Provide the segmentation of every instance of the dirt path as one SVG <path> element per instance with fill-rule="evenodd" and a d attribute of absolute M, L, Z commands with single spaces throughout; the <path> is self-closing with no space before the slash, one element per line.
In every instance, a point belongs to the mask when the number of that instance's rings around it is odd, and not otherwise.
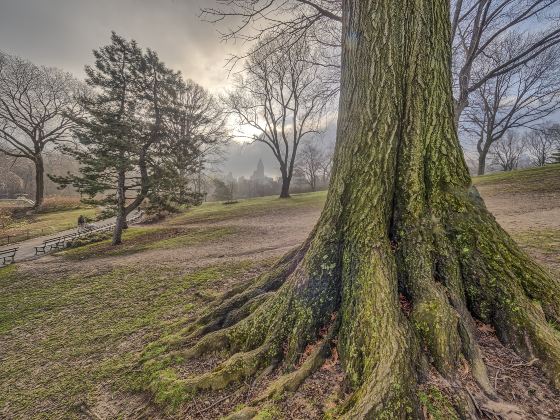
<path fill-rule="evenodd" d="M 209 300 L 235 285 L 251 280 L 264 269 L 264 260 L 280 256 L 306 238 L 320 215 L 321 202 L 302 206 L 269 209 L 217 217 L 200 218 L 181 215 L 154 226 L 144 226 L 145 241 L 151 246 L 158 241 L 197 235 L 216 228 L 226 228 L 227 234 L 204 241 L 166 248 L 150 247 L 118 254 L 103 248 L 96 254 L 76 257 L 53 255 L 19 264 L 17 274 L 23 279 L 5 283 L 11 287 L 5 304 L 13 306 L 13 322 L 15 326 L 21 317 L 29 317 L 22 325 L 9 330 L 8 338 L 0 347 L 11 367 L 6 387 L 13 395 L 3 412 L 0 394 L 0 418 L 31 418 L 38 413 L 68 413 L 66 401 L 70 400 L 79 412 L 78 418 L 168 418 L 145 394 L 132 393 L 107 379 L 96 379 L 101 366 L 105 369 L 112 366 L 109 361 L 118 360 L 115 370 L 123 363 L 118 357 L 140 352 L 165 329 L 206 305 Z M 479 335 L 484 357 L 489 365 L 490 376 L 502 398 L 525 407 L 530 419 L 560 418 L 560 397 L 537 367 L 528 365 L 498 342 L 494 333 L 488 326 L 480 325 Z M 516 237 L 528 233 L 550 232 L 556 241 L 560 241 L 560 198 L 557 192 L 542 194 L 512 194 L 491 186 L 479 188 L 489 208 L 504 227 Z M 342 375 L 339 365 L 334 361 L 311 376 L 297 392 L 281 405 L 281 418 L 321 418 L 325 408 L 334 403 L 328 399 L 339 391 Z M 229 403 L 227 391 L 201 397 L 194 406 L 178 413 L 177 418 L 217 419 L 241 401 L 232 399 Z M 543 264 L 553 267 L 560 248 L 560 243 L 549 255 L 535 248 L 527 249 Z M 238 275 L 231 274 L 231 266 L 254 261 L 254 267 Z M 51 381 L 61 388 L 46 397 L 35 397 L 52 389 Z M 208 270 L 208 276 L 199 278 L 195 272 Z M 26 307 L 25 302 L 34 297 L 39 301 Z M 240 394 L 246 401 L 250 396 L 251 386 L 247 394 Z M 122 378 L 121 371 L 116 370 L 115 378 Z M 191 274 L 193 283 L 183 282 Z M 84 386 L 75 393 L 72 387 Z M 202 408 L 205 416 L 197 414 Z M 217 400 L 226 401 L 214 406 Z"/>
<path fill-rule="evenodd" d="M 164 267 L 196 268 L 224 262 L 278 257 L 304 241 L 315 224 L 321 212 L 321 204 L 301 207 L 244 214 L 216 221 L 196 220 L 180 217 L 171 219 L 163 223 L 165 227 L 190 230 L 221 227 L 231 228 L 232 233 L 220 240 L 172 249 L 155 249 L 127 255 L 104 256 L 100 258 L 73 261 L 72 270 L 79 272 L 98 271 L 102 266 L 106 269 L 112 269 L 145 263 L 151 261 Z M 511 194 L 493 186 L 478 187 L 489 209 L 493 212 L 500 224 L 513 235 L 524 232 L 555 231 L 560 230 L 560 191 L 546 194 Z M 36 263 L 44 268 L 60 271 L 60 259 L 56 255 L 43 258 L 39 261 L 28 261 L 31 270 Z M 560 268 L 560 258 L 556 255 L 546 255 L 536 251 L 530 253 L 543 264 Z M 24 245 L 18 254 L 19 261 L 34 254 L 33 246 L 41 243 L 45 238 L 38 238 Z"/>
<path fill-rule="evenodd" d="M 557 191 L 552 191 L 545 193 L 518 193 L 514 194 L 498 186 L 482 186 L 478 187 L 479 191 L 483 197 L 489 210 L 494 214 L 501 225 L 507 230 L 512 233 L 528 230 L 551 229 L 560 229 L 560 184 Z"/>

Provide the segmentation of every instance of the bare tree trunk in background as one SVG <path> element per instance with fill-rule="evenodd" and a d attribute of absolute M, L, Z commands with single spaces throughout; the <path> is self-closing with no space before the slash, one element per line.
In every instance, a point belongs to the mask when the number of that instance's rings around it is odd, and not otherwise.
<path fill-rule="evenodd" d="M 282 181 L 281 192 L 279 198 L 290 198 L 290 191 L 291 177 L 286 174 L 283 170 L 282 177 Z"/>
<path fill-rule="evenodd" d="M 42 155 L 38 153 L 33 160 L 35 168 L 35 203 L 33 207 L 35 209 L 39 209 L 43 203 L 44 199 L 44 163 Z"/>
<path fill-rule="evenodd" d="M 125 172 L 121 171 L 118 175 L 117 196 L 117 212 L 115 225 L 113 233 L 112 245 L 120 245 L 122 242 L 122 235 L 123 231 L 126 227 L 126 196 L 125 198 L 126 190 L 125 185 L 126 179 Z"/>

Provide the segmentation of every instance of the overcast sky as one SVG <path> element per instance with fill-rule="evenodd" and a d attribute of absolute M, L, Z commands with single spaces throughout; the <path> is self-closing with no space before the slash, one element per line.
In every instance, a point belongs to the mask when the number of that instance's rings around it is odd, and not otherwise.
<path fill-rule="evenodd" d="M 191 78 L 213 91 L 228 86 L 227 72 L 224 66 L 227 53 L 236 50 L 236 45 L 221 43 L 215 26 L 199 19 L 201 5 L 212 5 L 212 0 L 0 0 L 0 50 L 27 58 L 36 63 L 64 68 L 82 78 L 84 65 L 92 62 L 91 50 L 108 43 L 112 29 L 124 37 L 136 39 L 142 47 L 149 47 L 158 52 L 162 60 L 174 69 L 181 70 L 187 78 Z"/>
<path fill-rule="evenodd" d="M 26 58 L 38 64 L 58 67 L 74 73 L 78 78 L 84 79 L 84 64 L 93 64 L 92 50 L 108 43 L 112 29 L 124 37 L 134 39 L 143 47 L 153 48 L 168 66 L 176 70 L 181 70 L 185 78 L 190 78 L 217 94 L 227 87 L 229 83 L 227 70 L 225 66 L 228 54 L 240 49 L 239 45 L 221 42 L 215 26 L 199 19 L 201 6 L 212 6 L 213 0 L 0 0 L 0 50 Z M 278 175 L 278 166 L 269 150 L 260 145 L 234 146 L 228 152 L 229 157 L 222 165 L 221 170 L 226 173 L 231 171 L 235 176 L 250 175 L 256 167 L 259 158 L 263 159 L 267 174 L 274 176 Z"/>

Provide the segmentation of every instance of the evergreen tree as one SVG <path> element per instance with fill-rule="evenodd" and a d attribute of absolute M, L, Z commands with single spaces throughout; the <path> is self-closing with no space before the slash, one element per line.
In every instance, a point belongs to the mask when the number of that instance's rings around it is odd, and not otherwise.
<path fill-rule="evenodd" d="M 95 63 L 93 67 L 86 66 L 87 83 L 91 88 L 91 94 L 81 98 L 81 104 L 86 116 L 74 117 L 77 127 L 75 133 L 81 145 L 77 150 L 66 148 L 67 152 L 75 156 L 81 164 L 80 174 L 52 178 L 63 185 L 71 184 L 88 197 L 87 201 L 115 208 L 117 218 L 113 236 L 113 245 L 121 243 L 122 232 L 126 225 L 126 218 L 147 199 L 150 206 L 170 210 L 181 204 L 195 204 L 200 202 L 200 196 L 192 190 L 189 177 L 200 167 L 205 145 L 219 142 L 219 136 L 191 139 L 181 127 L 188 119 L 189 111 L 181 100 L 188 88 L 179 74 L 166 67 L 153 50 L 142 51 L 134 41 L 128 41 L 113 33 L 111 39 L 111 44 L 94 51 Z"/>
<path fill-rule="evenodd" d="M 214 188 L 214 191 L 213 195 L 216 200 L 221 201 L 229 202 L 233 200 L 233 183 L 227 184 L 223 181 L 216 178 L 212 180 Z"/>

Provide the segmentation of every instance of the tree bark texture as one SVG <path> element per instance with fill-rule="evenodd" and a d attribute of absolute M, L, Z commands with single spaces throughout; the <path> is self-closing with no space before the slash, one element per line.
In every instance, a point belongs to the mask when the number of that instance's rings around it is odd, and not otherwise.
<path fill-rule="evenodd" d="M 470 364 L 473 375 L 488 396 L 495 397 L 474 337 L 473 316 L 494 326 L 501 340 L 526 357 L 538 357 L 553 381 L 560 385 L 560 333 L 555 327 L 560 321 L 560 283 L 528 258 L 497 223 L 472 185 L 455 129 L 451 81 L 451 60 L 449 0 L 344 0 L 342 74 L 337 141 L 331 181 L 323 213 L 308 240 L 244 290 L 233 291 L 203 317 L 159 347 L 158 354 L 145 353 L 149 388 L 160 401 L 170 398 L 170 389 L 190 394 L 206 389 L 216 389 L 251 377 L 269 365 L 276 366 L 281 361 L 288 370 L 296 366 L 306 346 L 324 338 L 320 333 L 328 327 L 336 336 L 341 363 L 353 395 L 337 414 L 346 419 L 423 418 L 417 399 L 417 387 L 430 363 L 446 378 L 454 378 L 463 356 Z M 232 356 L 212 372 L 181 380 L 164 368 L 217 349 L 226 349 Z M 412 312 L 406 316 L 399 304 L 399 293 L 412 303 Z"/>

